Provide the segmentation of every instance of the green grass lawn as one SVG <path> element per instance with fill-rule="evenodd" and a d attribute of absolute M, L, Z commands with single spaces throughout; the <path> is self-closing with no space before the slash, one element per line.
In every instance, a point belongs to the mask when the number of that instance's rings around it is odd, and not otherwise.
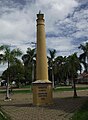
<path fill-rule="evenodd" d="M 71 120 L 88 120 L 88 101 L 86 101 L 84 105 L 76 112 L 75 113 L 72 118 Z"/>
<path fill-rule="evenodd" d="M 32 91 L 31 90 L 27 90 L 23 89 L 25 90 L 14 90 L 10 93 L 32 93 Z M 6 93 L 6 91 L 0 91 L 0 93 Z"/>
<path fill-rule="evenodd" d="M 25 86 L 21 86 L 21 88 L 31 88 L 31 85 L 27 85 Z"/>
<path fill-rule="evenodd" d="M 74 89 L 71 87 L 65 87 L 67 88 L 63 87 L 58 88 L 60 87 L 54 89 L 55 92 L 60 91 L 72 91 Z M 88 90 L 88 87 L 77 87 L 79 88 L 75 88 L 78 90 Z"/>
<path fill-rule="evenodd" d="M 20 88 L 16 90 L 17 89 L 13 89 L 12 93 L 32 93 L 32 90 L 31 89 L 27 89 L 25 88 L 30 88 L 30 86 L 25 86 L 27 87 L 23 87 L 23 89 L 20 89 Z M 58 87 L 53 90 L 54 92 L 63 91 L 73 91 L 73 88 L 71 87 Z M 88 87 L 78 87 L 77 90 L 88 90 Z M 0 91 L 0 93 L 6 93 L 6 90 L 2 91 Z"/>

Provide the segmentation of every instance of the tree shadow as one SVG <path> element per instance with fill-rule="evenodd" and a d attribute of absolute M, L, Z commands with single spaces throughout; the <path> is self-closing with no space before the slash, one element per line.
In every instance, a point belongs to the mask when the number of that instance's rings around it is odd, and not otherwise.
<path fill-rule="evenodd" d="M 44 106 L 45 108 L 50 109 L 61 110 L 69 113 L 73 113 L 73 112 L 81 107 L 86 100 L 88 100 L 88 97 L 84 96 L 85 97 L 80 97 L 74 98 L 70 97 L 64 98 L 54 98 L 53 103 L 52 105 L 48 106 Z"/>
<path fill-rule="evenodd" d="M 4 106 L 8 106 L 21 107 L 34 107 L 32 103 L 17 103 L 19 104 L 15 103 L 14 104 L 12 103 L 8 103 L 10 104 L 6 104 L 0 105 L 1 107 Z"/>

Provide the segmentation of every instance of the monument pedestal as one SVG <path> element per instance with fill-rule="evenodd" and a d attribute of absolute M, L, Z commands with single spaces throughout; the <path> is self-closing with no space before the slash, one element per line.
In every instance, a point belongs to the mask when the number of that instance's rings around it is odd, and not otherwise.
<path fill-rule="evenodd" d="M 52 84 L 49 80 L 49 82 L 39 80 L 34 82 L 33 83 L 33 104 L 36 105 L 40 106 L 43 105 L 47 105 L 52 104 L 53 100 L 52 102 Z"/>

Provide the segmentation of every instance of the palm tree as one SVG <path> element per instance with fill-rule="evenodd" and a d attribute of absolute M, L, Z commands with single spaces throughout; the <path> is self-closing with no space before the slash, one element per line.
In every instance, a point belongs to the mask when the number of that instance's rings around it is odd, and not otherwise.
<path fill-rule="evenodd" d="M 22 53 L 20 49 L 15 49 L 11 50 L 9 45 L 4 45 L 0 46 L 0 51 L 1 51 L 5 52 L 2 54 L 2 60 L 0 60 L 4 63 L 7 63 L 8 67 L 8 70 L 9 70 L 10 65 L 14 63 L 16 59 L 16 57 L 18 57 L 22 55 Z M 9 87 L 10 75 L 10 71 L 8 71 L 8 78 L 7 79 L 6 92 L 6 99 L 10 99 L 9 92 Z"/>
<path fill-rule="evenodd" d="M 79 58 L 83 64 L 85 68 L 85 71 L 88 72 L 88 43 L 87 43 L 84 45 L 80 44 L 80 46 L 78 48 L 82 50 L 83 52 L 80 56 Z"/>
<path fill-rule="evenodd" d="M 53 70 L 52 71 L 52 75 L 51 73 L 52 76 L 51 79 L 52 77 L 52 86 L 54 89 L 54 62 L 56 54 L 56 50 L 54 48 L 53 50 L 49 50 L 49 54 L 48 59 L 49 69 Z"/>
<path fill-rule="evenodd" d="M 79 58 L 77 57 L 77 53 L 75 53 L 73 54 L 69 56 L 68 56 L 67 60 L 68 70 L 73 83 L 74 95 L 74 97 L 77 97 L 76 88 L 75 81 L 76 83 L 77 72 L 80 68 L 81 65 L 80 64 Z"/>
<path fill-rule="evenodd" d="M 22 57 L 22 59 L 24 63 L 25 68 L 27 69 L 28 67 L 28 70 L 31 65 L 32 80 L 33 83 L 34 79 L 34 65 L 35 59 L 34 61 L 35 55 L 35 49 L 27 48 L 26 55 L 25 53 Z"/>
<path fill-rule="evenodd" d="M 55 66 L 54 64 L 55 68 L 55 73 L 57 77 L 56 76 L 56 80 L 58 83 L 62 83 L 61 82 L 64 78 L 64 73 L 66 72 L 63 72 L 64 70 L 65 57 L 61 56 L 57 56 L 55 59 Z"/>

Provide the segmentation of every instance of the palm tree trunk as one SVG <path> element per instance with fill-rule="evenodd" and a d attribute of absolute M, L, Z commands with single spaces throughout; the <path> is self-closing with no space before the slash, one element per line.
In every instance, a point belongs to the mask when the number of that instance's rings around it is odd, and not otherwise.
<path fill-rule="evenodd" d="M 34 63 L 32 63 L 32 83 L 34 80 Z"/>
<path fill-rule="evenodd" d="M 77 97 L 76 86 L 75 80 L 77 80 L 73 78 L 73 83 L 74 95 L 73 97 L 76 98 Z"/>
<path fill-rule="evenodd" d="M 9 93 L 9 78 L 8 76 L 6 87 L 6 99 L 9 99 L 10 98 Z"/>
<path fill-rule="evenodd" d="M 66 80 L 66 85 L 67 85 L 71 84 L 69 82 L 68 74 Z"/>
<path fill-rule="evenodd" d="M 54 78 L 53 67 L 52 68 L 52 86 L 54 89 Z"/>
<path fill-rule="evenodd" d="M 87 73 L 88 71 L 88 55 L 87 57 Z"/>
<path fill-rule="evenodd" d="M 9 81 L 10 77 L 9 64 L 9 60 L 8 63 L 8 75 L 6 87 L 6 99 L 9 99 L 10 98 L 9 91 Z"/>

